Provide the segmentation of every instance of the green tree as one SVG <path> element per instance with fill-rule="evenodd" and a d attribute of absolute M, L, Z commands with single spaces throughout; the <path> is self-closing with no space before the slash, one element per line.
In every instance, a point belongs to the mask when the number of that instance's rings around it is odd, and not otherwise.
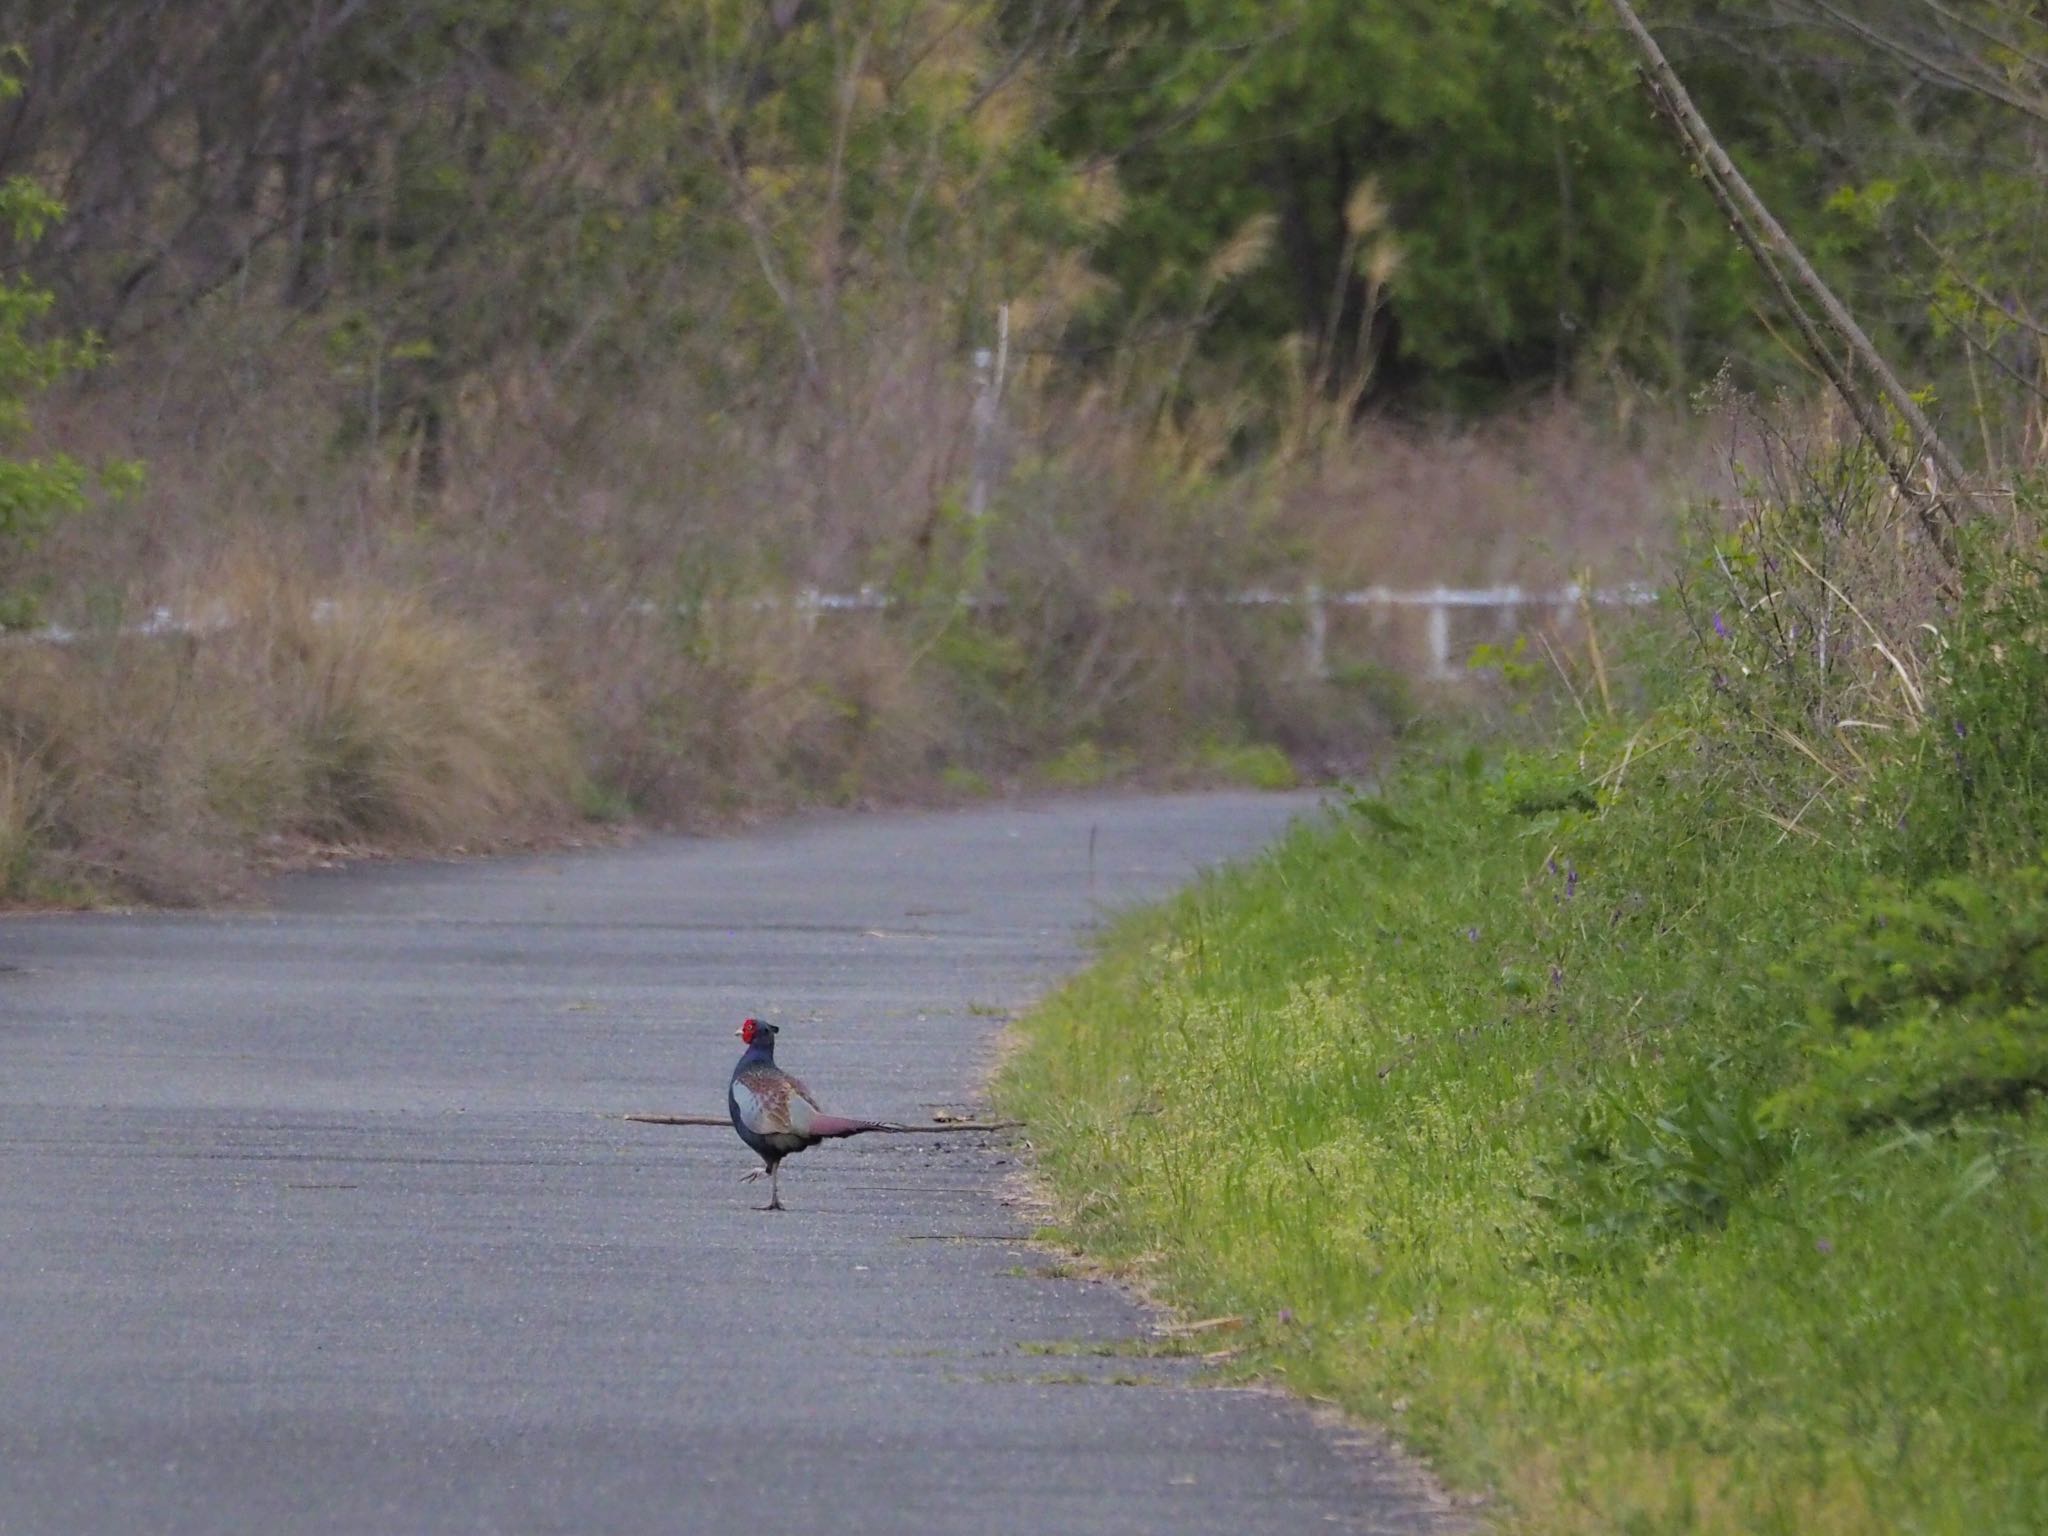
<path fill-rule="evenodd" d="M 1100 13 L 1097 46 L 1080 53 L 1062 81 L 1054 142 L 1068 155 L 1112 161 L 1130 202 L 1101 257 L 1119 292 L 1106 324 L 1136 326 L 1187 312 L 1206 255 L 1261 211 L 1277 218 L 1277 259 L 1238 286 L 1213 343 L 1240 354 L 1292 333 L 1312 340 L 1323 377 L 1355 369 L 1359 347 L 1377 350 L 1385 383 L 1439 402 L 1476 403 L 1512 386 L 1613 362 L 1672 383 L 1692 377 L 1741 322 L 1751 286 L 1710 207 L 1689 197 L 1619 55 L 1562 0 L 1286 0 L 1113 0 Z M 1384 316 L 1358 314 L 1384 277 Z M 1362 229 L 1360 198 L 1377 204 L 1379 231 Z"/>
<path fill-rule="evenodd" d="M 1859 83 L 1846 102 L 1828 210 L 1837 239 L 1855 249 L 1867 308 L 1886 322 L 1893 338 L 1956 416 L 1973 422 L 1975 430 L 1955 432 L 1959 447 L 1976 448 L 1994 473 L 2027 453 L 2022 442 L 2048 400 L 2048 315 L 2039 306 L 2048 271 L 2048 15 L 2017 0 L 1793 0 L 1808 58 Z"/>
<path fill-rule="evenodd" d="M 0 452 L 0 627 L 18 627 L 34 618 L 32 596 L 16 589 L 12 577 L 20 558 L 60 516 L 88 506 L 96 484 L 112 488 L 131 483 L 137 471 L 129 465 L 102 466 L 97 472 L 67 454 L 24 457 Z M 100 354 L 95 338 L 41 337 L 38 331 L 53 302 L 53 295 L 26 278 L 0 279 L 0 448 L 21 438 L 28 429 L 30 401 L 59 378 L 92 365 Z M 63 207 L 27 177 L 17 176 L 0 183 L 0 233 L 19 246 L 35 242 Z M 0 69 L 0 100 L 20 89 L 17 78 Z"/>
<path fill-rule="evenodd" d="M 415 0 L 388 6 L 201 0 L 146 36 L 115 0 L 73 0 L 45 7 L 29 100 L 0 142 L 0 172 L 35 166 L 75 209 L 75 220 L 37 255 L 39 276 L 64 296 L 66 314 L 120 341 L 213 301 L 279 303 L 328 337 L 335 366 L 358 386 L 363 431 L 416 430 L 429 440 L 461 383 L 509 358 L 545 358 L 552 374 L 618 370 L 685 352 L 713 384 L 758 393 L 763 380 L 818 382 L 847 331 L 905 305 L 967 325 L 1028 283 L 1080 227 L 1064 201 L 1065 170 L 1039 135 L 1037 67 L 1059 33 L 1048 24 L 1003 37 L 974 0 L 660 0 L 633 7 L 583 0 L 537 8 L 507 0 Z"/>

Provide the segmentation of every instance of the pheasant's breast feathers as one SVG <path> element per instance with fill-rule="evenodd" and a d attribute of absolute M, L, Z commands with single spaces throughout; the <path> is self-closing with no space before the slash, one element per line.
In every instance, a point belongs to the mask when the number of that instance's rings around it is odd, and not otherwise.
<path fill-rule="evenodd" d="M 757 1135 L 810 1134 L 811 1127 L 822 1112 L 801 1081 L 769 1064 L 761 1063 L 736 1072 L 730 1088 L 744 1124 Z"/>

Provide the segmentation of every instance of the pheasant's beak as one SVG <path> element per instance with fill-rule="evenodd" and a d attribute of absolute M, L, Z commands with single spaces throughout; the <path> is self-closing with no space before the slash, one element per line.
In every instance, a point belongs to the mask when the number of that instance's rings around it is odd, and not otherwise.
<path fill-rule="evenodd" d="M 745 1027 L 743 1026 L 734 1031 L 735 1037 L 744 1039 L 746 1034 Z"/>

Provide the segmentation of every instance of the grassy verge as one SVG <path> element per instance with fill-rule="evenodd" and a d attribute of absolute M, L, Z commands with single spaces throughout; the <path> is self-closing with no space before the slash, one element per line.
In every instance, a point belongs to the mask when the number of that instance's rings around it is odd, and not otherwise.
<path fill-rule="evenodd" d="M 1919 656 L 1894 641 L 1892 684 L 1878 671 L 1768 673 L 1773 616 L 1752 605 L 1706 609 L 1689 676 L 1636 720 L 1596 720 L 1570 748 L 1416 764 L 1385 790 L 1115 933 L 1099 966 L 1034 1017 L 999 1090 L 1026 1117 L 1076 1243 L 1139 1271 L 1175 1303 L 1249 1318 L 1256 1367 L 1395 1426 L 1457 1485 L 1495 1491 L 1499 1523 L 1513 1531 L 2024 1532 L 2048 1527 L 2048 1052 L 2048 877 L 2038 859 L 2048 813 L 2040 571 L 1999 556 Z M 1783 521 L 1717 567 L 1731 582 L 1786 570 Z M 1880 686 L 1898 688 L 1889 718 L 1873 709 Z"/>

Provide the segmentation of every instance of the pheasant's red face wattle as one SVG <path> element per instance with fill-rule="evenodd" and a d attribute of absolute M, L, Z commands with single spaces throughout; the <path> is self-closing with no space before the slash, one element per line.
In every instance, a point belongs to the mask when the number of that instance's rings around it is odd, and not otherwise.
<path fill-rule="evenodd" d="M 745 1044 L 751 1045 L 754 1041 L 758 1027 L 758 1022 L 752 1018 L 744 1020 L 737 1033 Z"/>

